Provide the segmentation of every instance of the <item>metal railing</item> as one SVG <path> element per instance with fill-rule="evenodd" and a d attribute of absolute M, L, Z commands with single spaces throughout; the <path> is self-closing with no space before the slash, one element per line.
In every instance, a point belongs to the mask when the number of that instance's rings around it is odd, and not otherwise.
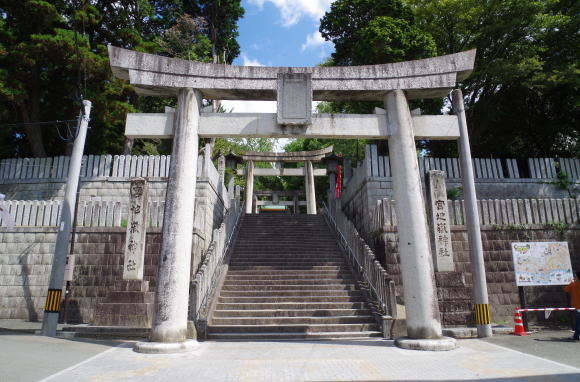
<path fill-rule="evenodd" d="M 243 210 L 240 206 L 239 201 L 232 201 L 232 207 L 225 217 L 223 222 L 218 229 L 214 229 L 212 240 L 206 252 L 205 258 L 194 277 L 192 294 L 193 300 L 190 305 L 194 317 L 196 322 L 203 317 L 204 313 L 207 313 L 212 293 L 215 289 L 218 282 L 226 269 L 229 262 L 228 257 L 228 253 L 238 226 Z"/>
<path fill-rule="evenodd" d="M 347 258 L 360 280 L 367 284 L 370 297 L 376 301 L 376 307 L 383 316 L 389 316 L 394 319 L 397 317 L 395 286 L 394 281 L 389 278 L 387 273 L 377 259 L 373 252 L 359 234 L 355 227 L 338 206 L 335 200 L 330 200 L 329 205 L 323 204 L 323 212 L 327 222 L 331 228 L 335 231 L 339 240 L 339 244 L 347 256 Z"/>

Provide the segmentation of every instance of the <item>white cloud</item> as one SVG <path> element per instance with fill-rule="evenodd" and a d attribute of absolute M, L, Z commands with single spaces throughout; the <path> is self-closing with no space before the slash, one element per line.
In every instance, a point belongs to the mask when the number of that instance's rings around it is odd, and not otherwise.
<path fill-rule="evenodd" d="M 249 3 L 262 8 L 266 2 L 270 2 L 280 10 L 283 25 L 288 27 L 297 23 L 303 16 L 307 16 L 317 20 L 320 19 L 329 8 L 331 3 L 335 0 L 249 0 Z"/>
<path fill-rule="evenodd" d="M 331 42 L 324 40 L 319 31 L 314 31 L 314 32 L 306 36 L 306 42 L 301 46 L 301 50 L 304 51 L 308 49 L 315 49 L 315 48 L 327 45 L 327 46 L 331 46 L 332 44 Z"/>
<path fill-rule="evenodd" d="M 242 65 L 243 66 L 265 66 L 257 60 L 254 59 L 250 59 L 245 53 L 241 53 Z"/>

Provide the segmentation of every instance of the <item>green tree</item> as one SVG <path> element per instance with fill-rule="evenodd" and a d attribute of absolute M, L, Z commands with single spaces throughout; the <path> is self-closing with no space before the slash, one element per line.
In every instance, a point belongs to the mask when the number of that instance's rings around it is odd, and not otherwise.
<path fill-rule="evenodd" d="M 575 156 L 579 150 L 579 79 L 580 45 L 576 43 L 580 26 L 580 2 L 572 0 L 448 0 L 444 1 L 428 0 L 411 0 L 411 4 L 416 15 L 416 20 L 420 28 L 434 37 L 439 54 L 449 54 L 477 47 L 475 69 L 471 76 L 461 84 L 464 94 L 473 153 L 482 156 L 512 156 L 519 157 L 552 155 Z M 431 145 L 430 149 L 436 155 L 441 148 Z"/>
<path fill-rule="evenodd" d="M 231 62 L 239 52 L 236 23 L 243 13 L 238 1 L 196 2 L 177 0 L 80 0 L 76 1 L 62 0 L 53 1 L 27 0 L 19 2 L 0 0 L 0 123 L 28 122 L 27 126 L 7 127 L 0 129 L 0 156 L 35 156 L 60 155 L 66 152 L 68 146 L 60 140 L 59 135 L 66 135 L 67 127 L 60 124 L 60 133 L 52 126 L 32 124 L 36 122 L 74 119 L 78 114 L 81 96 L 92 101 L 91 126 L 86 147 L 87 153 L 121 153 L 124 145 L 124 123 L 127 112 L 146 111 L 163 111 L 163 106 L 174 105 L 174 100 L 137 96 L 126 82 L 114 78 L 110 70 L 107 51 L 108 44 L 150 53 L 164 54 L 201 61 L 213 61 L 212 50 L 217 49 L 226 62 Z M 154 141 L 140 141 L 135 143 L 137 152 L 167 151 L 169 145 Z M 213 9 L 214 26 L 212 41 L 205 12 Z M 190 19 L 183 19 L 185 9 L 195 10 Z"/>
<path fill-rule="evenodd" d="M 400 0 L 338 0 L 332 3 L 330 10 L 321 18 L 320 29 L 321 35 L 327 40 L 333 42 L 336 51 L 332 54 L 332 58 L 322 65 L 365 65 L 390 63 L 431 57 L 437 54 L 436 45 L 431 35 L 416 27 L 413 11 L 407 4 Z M 384 107 L 382 102 L 326 102 L 318 105 L 318 111 L 326 113 L 372 113 L 375 107 Z M 437 113 L 441 108 L 443 100 L 428 100 L 424 101 L 413 101 L 412 108 L 420 107 L 424 112 Z"/>

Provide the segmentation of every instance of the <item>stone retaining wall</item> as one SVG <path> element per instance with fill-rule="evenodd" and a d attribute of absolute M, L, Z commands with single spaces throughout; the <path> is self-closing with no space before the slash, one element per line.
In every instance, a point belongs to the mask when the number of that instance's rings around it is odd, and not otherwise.
<path fill-rule="evenodd" d="M 56 236 L 56 228 L 24 228 L 0 229 L 0 318 L 16 318 L 34 321 L 42 318 L 43 310 L 50 274 Z M 122 281 L 124 244 L 126 229 L 119 227 L 84 227 L 77 229 L 74 246 L 75 266 L 73 279 L 71 283 L 67 309 L 67 319 L 72 322 L 90 323 L 94 316 L 97 304 L 103 300 L 109 292 L 114 292 L 115 281 Z M 155 290 L 158 261 L 161 239 L 161 228 L 149 228 L 146 240 L 144 280 L 149 281 L 150 292 Z M 198 267 L 208 239 L 196 230 L 193 235 L 192 274 Z"/>
<path fill-rule="evenodd" d="M 515 281 L 511 249 L 511 242 L 546 241 L 568 241 L 573 269 L 580 269 L 580 225 L 570 225 L 563 231 L 544 225 L 532 225 L 523 229 L 507 226 L 481 226 L 484 255 L 492 320 L 496 323 L 512 325 L 515 308 L 520 305 L 518 291 Z M 472 308 L 473 300 L 471 292 L 472 280 L 469 255 L 469 247 L 466 226 L 452 226 L 452 243 L 455 272 L 438 272 L 437 277 L 439 304 L 444 325 L 449 326 L 470 325 L 475 323 Z M 376 240 L 375 252 L 388 273 L 392 276 L 397 286 L 397 295 L 404 299 L 400 270 L 396 226 L 389 229 L 385 227 Z M 568 297 L 559 285 L 550 287 L 526 287 L 525 290 L 528 307 L 568 307 Z M 556 321 L 568 319 L 566 313 L 556 313 L 551 315 L 550 320 Z M 529 315 L 530 321 L 544 321 L 543 313 Z"/>

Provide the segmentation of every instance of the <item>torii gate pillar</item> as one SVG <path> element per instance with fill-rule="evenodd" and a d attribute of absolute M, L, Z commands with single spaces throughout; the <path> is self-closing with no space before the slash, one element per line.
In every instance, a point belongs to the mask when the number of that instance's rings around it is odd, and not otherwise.
<path fill-rule="evenodd" d="M 191 268 L 192 236 L 194 221 L 194 213 L 198 149 L 198 129 L 202 96 L 199 91 L 189 88 L 178 90 L 178 104 L 175 116 L 175 129 L 166 195 L 161 251 L 159 261 L 158 282 L 155 309 L 150 337 L 150 342 L 140 342 L 135 345 L 135 351 L 146 353 L 169 353 L 185 351 L 198 344 L 196 340 L 188 339 L 187 324 L 189 297 L 189 285 Z"/>
<path fill-rule="evenodd" d="M 393 185 L 398 223 L 399 245 L 402 278 L 404 286 L 407 332 L 409 338 L 397 339 L 397 345 L 404 348 L 422 348 L 426 350 L 439 350 L 453 349 L 456 345 L 454 339 L 443 339 L 439 315 L 430 243 L 418 164 L 412 120 L 406 97 L 402 90 L 395 90 L 386 94 L 384 102 L 387 113 L 387 125 L 389 132 L 388 144 L 392 171 L 394 180 Z M 435 348 L 429 349 L 429 341 Z"/>
<path fill-rule="evenodd" d="M 254 175 L 254 162 L 248 160 L 246 170 L 246 184 L 244 201 L 245 203 L 245 214 L 253 214 L 253 197 Z"/>
<path fill-rule="evenodd" d="M 316 214 L 316 196 L 314 180 L 314 171 L 313 166 L 311 161 L 305 161 L 305 186 L 307 205 L 307 214 Z"/>

